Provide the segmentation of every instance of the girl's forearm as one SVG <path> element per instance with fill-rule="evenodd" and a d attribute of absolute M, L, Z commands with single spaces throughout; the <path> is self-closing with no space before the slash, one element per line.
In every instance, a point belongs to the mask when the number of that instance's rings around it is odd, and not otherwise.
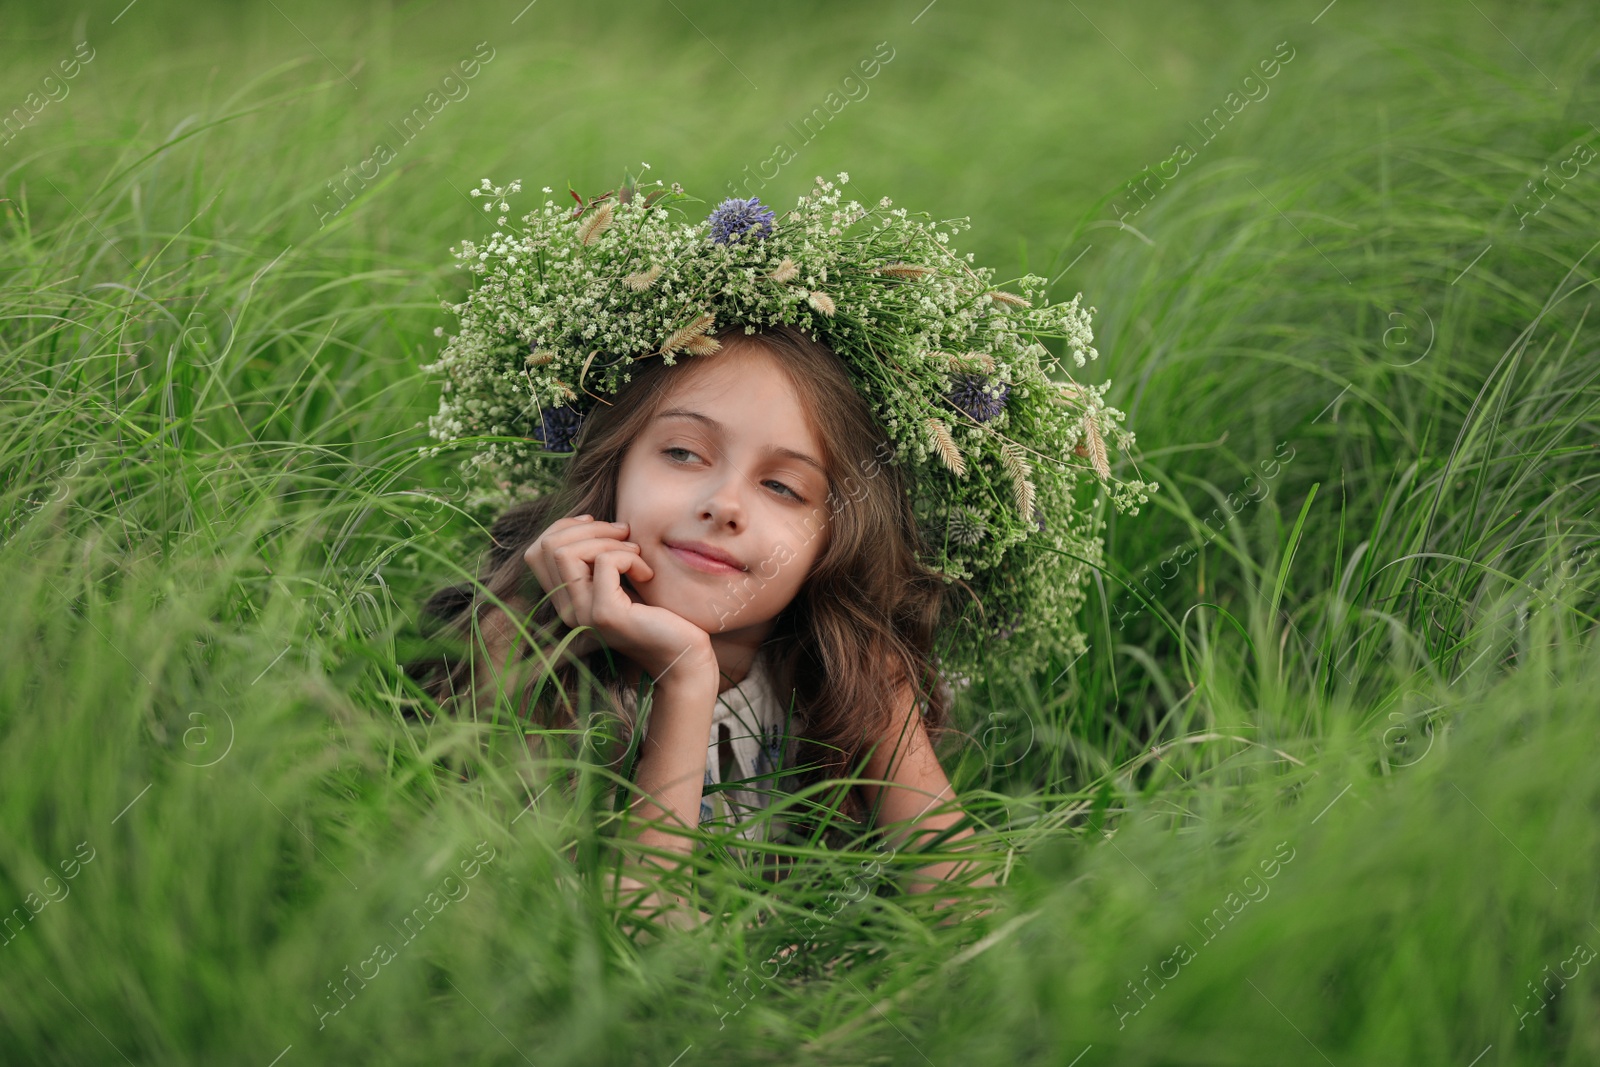
<path fill-rule="evenodd" d="M 907 888 L 910 893 L 921 893 L 943 888 L 949 884 L 961 882 L 962 876 L 977 865 L 976 860 L 959 859 L 937 862 L 916 868 L 908 881 Z M 957 843 L 974 835 L 975 831 L 970 827 L 952 836 L 940 846 L 941 850 L 963 851 L 956 847 Z M 991 886 L 998 884 L 991 872 L 977 876 L 969 884 L 974 887 Z M 930 837 L 938 828 L 921 827 L 922 832 Z"/>
<path fill-rule="evenodd" d="M 962 875 L 972 869 L 977 862 L 972 859 L 948 859 L 934 864 L 927 864 L 914 870 L 905 888 L 912 893 L 927 893 L 932 889 L 944 888 L 947 884 L 962 880 Z M 921 838 L 931 838 L 961 816 L 932 816 L 896 836 L 904 843 L 909 837 L 913 844 Z M 938 847 L 943 851 L 966 851 L 956 844 L 973 836 L 973 826 L 961 831 L 952 835 Z M 993 875 L 980 875 L 970 883 L 974 886 L 996 885 Z"/>
<path fill-rule="evenodd" d="M 632 813 L 646 824 L 633 836 L 640 844 L 685 856 L 693 847 L 692 839 L 681 831 L 697 827 L 706 765 L 706 753 L 717 693 L 717 674 L 711 670 L 687 670 L 681 665 L 656 685 L 635 779 L 640 795 L 631 806 Z M 624 892 L 643 888 L 642 883 L 624 873 L 617 886 Z M 672 860 L 650 856 L 642 860 L 658 866 L 676 866 Z"/>
<path fill-rule="evenodd" d="M 941 861 L 914 868 L 907 880 L 906 889 L 909 894 L 938 893 L 948 892 L 955 885 L 964 885 L 971 889 L 998 886 L 998 880 L 991 870 L 971 878 L 971 870 L 981 864 L 975 858 Z M 897 835 L 897 847 L 907 842 L 917 843 L 946 829 L 961 817 L 956 813 L 945 813 L 925 817 Z M 946 913 L 939 925 L 948 925 L 956 920 L 958 913 L 949 909 L 967 902 L 963 897 L 942 895 L 935 900 L 934 911 Z M 975 828 L 969 827 L 951 836 L 937 848 L 941 851 L 967 852 L 958 843 L 975 836 Z M 968 917 L 975 918 L 993 909 L 986 907 Z"/>

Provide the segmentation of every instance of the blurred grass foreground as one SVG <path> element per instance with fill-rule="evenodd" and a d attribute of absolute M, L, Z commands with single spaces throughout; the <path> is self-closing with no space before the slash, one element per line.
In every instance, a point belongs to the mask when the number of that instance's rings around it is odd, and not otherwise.
<path fill-rule="evenodd" d="M 7 13 L 0 162 L 0 590 L 0 1061 L 7 1063 L 530 1063 L 1591 1064 L 1600 1061 L 1600 771 L 1595 762 L 1599 351 L 1592 317 L 1600 221 L 1600 28 L 1586 4 L 1109 5 L 757 9 L 709 4 L 451 9 L 431 4 L 188 9 L 146 0 L 66 21 L 51 8 Z M 500 716 L 476 723 L 422 715 L 399 664 L 416 646 L 419 601 L 473 570 L 484 529 L 444 458 L 420 460 L 441 299 L 460 299 L 447 246 L 485 228 L 464 192 L 484 176 L 598 191 L 642 160 L 694 190 L 760 174 L 762 197 L 780 205 L 817 175 L 848 169 L 860 196 L 972 219 L 980 261 L 1044 274 L 1097 308 L 1099 363 L 1144 450 L 1131 460 L 1164 490 L 1137 521 L 1111 522 L 1079 661 L 960 695 L 961 738 L 943 754 L 1002 884 L 991 912 L 950 925 L 897 885 L 924 857 L 855 841 L 789 851 L 790 877 L 763 881 L 751 850 L 708 834 L 694 882 L 710 921 L 641 938 L 602 891 L 609 823 L 591 763 L 569 797 Z M 842 85 L 847 98 L 772 177 L 774 142 Z M 871 859 L 882 871 L 859 899 L 840 890 Z"/>

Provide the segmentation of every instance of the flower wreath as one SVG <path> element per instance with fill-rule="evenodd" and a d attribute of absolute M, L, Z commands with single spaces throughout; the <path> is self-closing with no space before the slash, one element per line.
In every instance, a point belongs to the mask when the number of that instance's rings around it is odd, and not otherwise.
<path fill-rule="evenodd" d="M 666 363 L 716 351 L 719 324 L 796 325 L 841 356 L 888 437 L 887 462 L 903 466 L 926 547 L 924 562 L 948 581 L 966 580 L 980 610 L 962 612 L 936 652 L 947 675 L 970 681 L 985 676 L 998 641 L 1010 670 L 1042 668 L 1054 657 L 1080 655 L 1088 645 L 1076 622 L 1090 571 L 1101 565 L 1103 521 L 1075 493 L 1083 481 L 1106 488 L 1117 507 L 1136 515 L 1158 484 L 1114 479 L 1107 442 L 1124 451 L 1135 443 L 1099 387 L 1051 379 L 1065 368 L 1041 341 L 1058 338 L 1078 368 L 1094 357 L 1089 307 L 1048 303 L 1044 277 L 1024 275 L 1008 291 L 947 246 L 968 220 L 935 221 L 892 208 L 888 197 L 866 209 L 821 178 L 782 219 L 756 199 L 726 199 L 708 217 L 688 218 L 681 205 L 701 203 L 676 184 L 644 194 L 636 182 L 565 208 L 551 198 L 508 231 L 504 215 L 485 245 L 466 240 L 452 254 L 479 279 L 463 303 L 442 305 L 461 320 L 437 361 L 421 369 L 444 376 L 439 410 L 429 421 L 430 437 L 474 446 L 462 472 L 475 487 L 473 508 L 497 508 L 553 490 L 589 410 L 630 380 L 633 359 L 660 354 Z M 521 182 L 499 187 L 486 180 L 471 194 L 506 212 Z"/>

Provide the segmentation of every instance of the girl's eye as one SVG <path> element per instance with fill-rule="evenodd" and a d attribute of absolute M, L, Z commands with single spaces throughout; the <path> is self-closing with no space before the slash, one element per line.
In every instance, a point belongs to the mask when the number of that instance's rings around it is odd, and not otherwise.
<path fill-rule="evenodd" d="M 798 493 L 784 483 L 769 479 L 765 484 L 776 486 L 794 500 L 804 503 L 804 498 Z M 681 447 L 669 447 L 662 449 L 661 455 L 669 455 L 676 453 L 682 453 L 688 456 L 697 456 L 691 450 Z"/>

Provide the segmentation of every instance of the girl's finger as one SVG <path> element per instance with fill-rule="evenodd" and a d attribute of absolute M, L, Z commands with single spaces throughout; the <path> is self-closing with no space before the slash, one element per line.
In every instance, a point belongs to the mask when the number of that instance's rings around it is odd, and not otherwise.
<path fill-rule="evenodd" d="M 549 543 L 560 543 L 571 540 L 576 537 L 593 536 L 620 536 L 628 530 L 626 523 L 589 519 L 581 520 L 564 518 L 557 521 L 547 528 L 541 539 Z"/>
<path fill-rule="evenodd" d="M 536 544 L 560 546 L 573 540 L 591 536 L 611 535 L 613 531 L 626 531 L 626 524 L 595 520 L 591 518 L 581 519 L 569 516 L 554 520 L 535 540 Z"/>
<path fill-rule="evenodd" d="M 556 542 L 552 542 L 548 546 L 550 552 L 560 549 L 576 550 L 591 557 L 604 550 L 637 547 L 634 542 L 625 540 L 620 533 L 608 534 L 602 533 L 580 536 Z"/>
<path fill-rule="evenodd" d="M 567 516 L 554 521 L 531 542 L 524 551 L 524 557 L 530 568 L 537 574 L 542 566 L 545 571 L 541 578 L 546 577 L 552 572 L 550 567 L 541 563 L 541 559 L 547 559 L 554 548 L 562 547 L 571 542 L 575 531 L 592 524 L 589 520 Z"/>
<path fill-rule="evenodd" d="M 614 545 L 626 536 L 627 528 L 625 524 L 591 522 L 585 522 L 562 526 L 567 520 L 558 520 L 525 549 L 524 558 L 530 567 L 538 567 L 540 558 L 550 559 L 555 550 L 566 548 L 592 541 L 599 547 L 608 543 Z"/>
<path fill-rule="evenodd" d="M 578 573 L 577 567 L 582 566 L 584 576 L 589 573 L 587 569 L 603 551 L 623 549 L 636 554 L 640 551 L 637 545 L 630 542 L 620 542 L 607 537 L 595 537 L 586 540 L 570 541 L 548 549 L 541 555 L 531 555 L 529 564 L 545 589 L 550 590 L 570 579 L 567 575 Z"/>
<path fill-rule="evenodd" d="M 600 552 L 616 547 L 627 529 L 626 524 L 599 522 L 568 517 L 556 521 L 524 551 L 524 559 L 542 588 L 550 595 L 552 603 L 563 622 L 570 626 L 583 625 L 576 614 L 580 607 L 573 600 L 586 597 L 584 583 L 590 580 L 592 562 Z M 630 544 L 629 549 L 636 552 L 638 547 Z"/>
<path fill-rule="evenodd" d="M 621 538 L 626 527 L 614 523 L 590 521 L 570 523 L 560 520 L 544 531 L 533 544 L 546 552 L 590 539 Z"/>
<path fill-rule="evenodd" d="M 621 566 L 620 570 L 627 573 L 636 580 L 646 582 L 651 581 L 654 576 L 653 568 L 642 558 L 641 549 L 635 544 L 629 543 L 625 546 L 627 555 L 623 557 L 627 562 L 625 566 Z"/>
<path fill-rule="evenodd" d="M 637 581 L 649 581 L 654 572 L 636 551 L 613 550 L 600 553 L 595 559 L 591 606 L 594 612 L 604 614 L 607 625 L 616 625 L 616 612 L 642 602 L 633 592 L 622 587 L 620 575 L 627 573 Z"/>
<path fill-rule="evenodd" d="M 557 588 L 552 592 L 564 622 L 570 626 L 589 625 L 591 621 L 591 609 L 593 593 L 593 579 L 590 559 L 571 546 L 550 552 Z"/>
<path fill-rule="evenodd" d="M 621 589 L 619 566 L 623 571 L 635 557 L 621 552 L 603 552 L 595 557 L 593 567 L 593 579 L 591 584 L 590 615 L 586 621 L 598 628 L 603 622 L 596 615 L 603 615 L 605 624 L 609 626 L 614 622 L 615 602 L 617 597 L 627 598 Z"/>

